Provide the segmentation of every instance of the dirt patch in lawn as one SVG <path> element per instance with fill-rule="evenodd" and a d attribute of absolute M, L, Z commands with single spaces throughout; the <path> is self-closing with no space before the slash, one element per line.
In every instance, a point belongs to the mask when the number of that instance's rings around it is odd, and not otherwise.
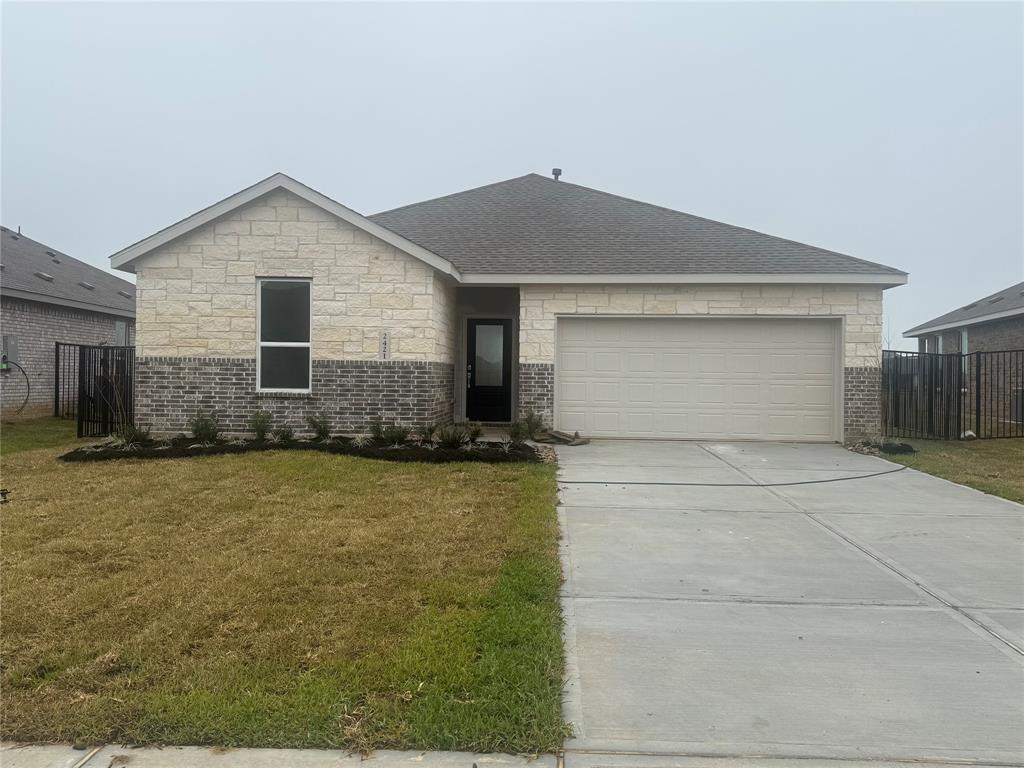
<path fill-rule="evenodd" d="M 160 461 L 62 463 L 53 448 L 4 456 L 3 481 L 12 501 L 0 507 L 3 531 L 2 734 L 8 740 L 319 747 L 444 749 L 525 752 L 556 749 L 565 733 L 561 715 L 562 658 L 554 468 L 550 465 L 391 463 L 309 451 L 276 451 Z"/>

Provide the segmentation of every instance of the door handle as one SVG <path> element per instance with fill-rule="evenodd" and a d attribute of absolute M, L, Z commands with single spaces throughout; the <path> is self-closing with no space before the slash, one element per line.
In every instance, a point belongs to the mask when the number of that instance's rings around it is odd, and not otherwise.
<path fill-rule="evenodd" d="M 466 370 L 466 388 L 468 389 L 472 387 L 472 365 L 468 363 Z"/>

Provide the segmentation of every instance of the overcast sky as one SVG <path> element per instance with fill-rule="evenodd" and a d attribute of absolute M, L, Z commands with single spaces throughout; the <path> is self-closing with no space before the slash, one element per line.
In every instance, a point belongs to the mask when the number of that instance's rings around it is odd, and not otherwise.
<path fill-rule="evenodd" d="M 2 220 L 6 226 L 104 268 L 111 253 L 280 169 L 363 214 L 559 165 L 571 181 L 893 265 L 910 272 L 911 285 L 886 292 L 887 342 L 896 346 L 904 329 L 1024 278 L 1024 33 L 1021 3 L 576 4 L 36 4 L 2 3 Z"/>

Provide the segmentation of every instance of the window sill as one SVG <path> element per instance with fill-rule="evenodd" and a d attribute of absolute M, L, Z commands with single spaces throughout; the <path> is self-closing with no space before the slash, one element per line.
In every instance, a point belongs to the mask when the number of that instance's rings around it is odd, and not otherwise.
<path fill-rule="evenodd" d="M 310 399 L 314 396 L 311 391 L 285 391 L 263 390 L 257 390 L 255 394 L 258 398 L 265 399 Z"/>

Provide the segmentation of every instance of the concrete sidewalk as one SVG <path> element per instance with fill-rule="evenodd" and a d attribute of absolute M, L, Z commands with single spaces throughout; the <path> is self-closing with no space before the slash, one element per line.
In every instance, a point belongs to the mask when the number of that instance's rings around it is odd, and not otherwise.
<path fill-rule="evenodd" d="M 366 757 L 340 750 L 298 749 L 234 749 L 199 747 L 138 748 L 107 746 L 81 750 L 65 745 L 20 745 L 5 743 L 0 747 L 0 768 L 148 768 L 279 768 L 283 766 L 298 768 L 448 768 L 533 768 L 556 768 L 557 759 L 549 754 L 534 758 L 510 755 L 455 752 L 377 751 Z"/>

